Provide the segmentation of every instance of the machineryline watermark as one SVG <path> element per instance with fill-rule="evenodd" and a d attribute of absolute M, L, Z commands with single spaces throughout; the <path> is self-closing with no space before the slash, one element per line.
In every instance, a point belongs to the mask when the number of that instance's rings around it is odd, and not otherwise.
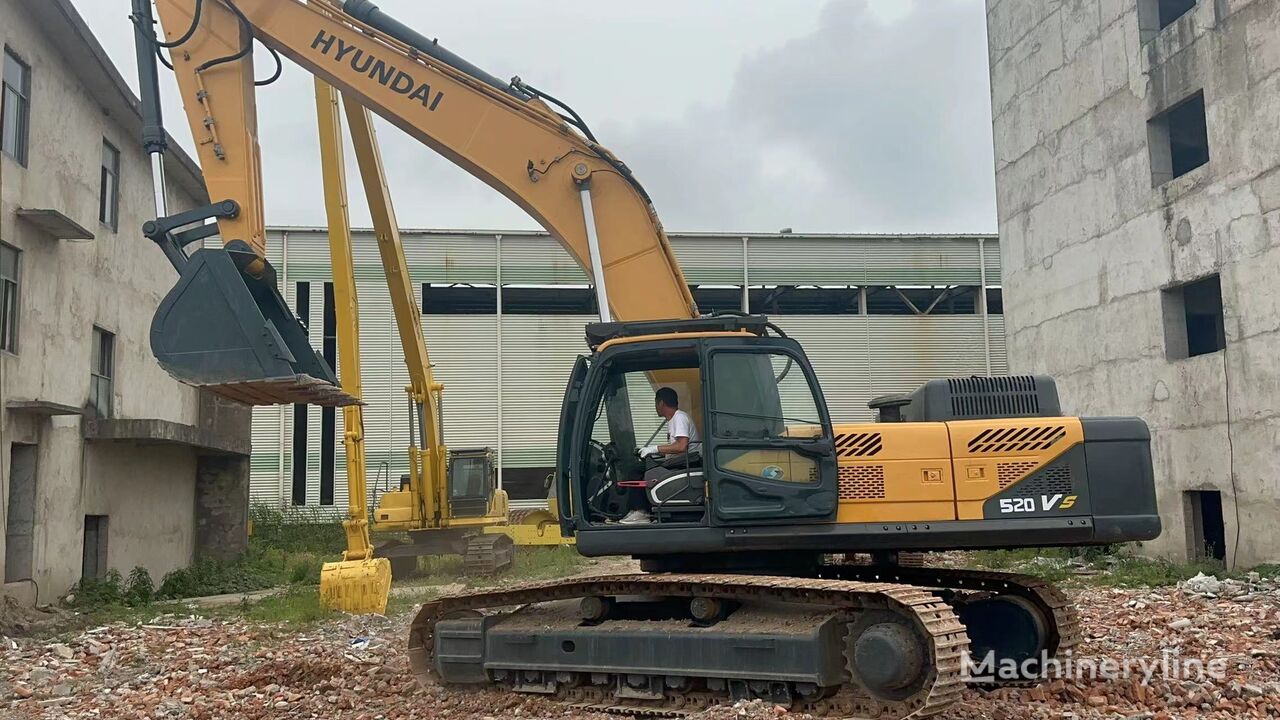
<path fill-rule="evenodd" d="M 1220 681 L 1225 679 L 1230 661 L 1225 658 L 1199 659 L 1182 657 L 1177 649 L 1164 649 L 1158 658 L 1114 658 L 1076 657 L 1069 649 L 1052 658 L 1045 651 L 1039 655 L 1024 659 L 997 656 L 992 650 L 979 658 L 970 653 L 964 653 L 962 667 L 963 678 L 968 682 L 976 684 L 1019 681 L 1084 680 L 1128 681 L 1137 678 L 1145 686 L 1157 677 L 1167 681 L 1190 680 L 1200 682 L 1211 679 Z"/>

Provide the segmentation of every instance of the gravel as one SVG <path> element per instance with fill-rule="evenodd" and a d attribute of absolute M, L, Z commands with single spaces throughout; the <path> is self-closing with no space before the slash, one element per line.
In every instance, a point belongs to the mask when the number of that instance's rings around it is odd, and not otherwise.
<path fill-rule="evenodd" d="M 438 718 L 486 720 L 617 717 L 584 714 L 533 696 L 419 687 L 412 679 L 402 647 L 410 614 L 389 618 L 343 616 L 298 630 L 168 614 L 137 625 L 116 624 L 87 630 L 55 641 L 0 637 L 0 718 L 40 718 L 323 718 L 346 719 Z M 1080 603 L 1086 639 L 1073 655 L 1077 659 L 1223 659 L 1225 672 L 1221 678 L 1164 677 L 1159 671 L 1144 685 L 1140 670 L 1129 679 L 1056 679 L 1035 687 L 993 690 L 970 687 L 963 702 L 941 716 L 946 719 L 1089 718 L 1138 719 L 1280 717 L 1280 590 L 1257 582 L 1238 594 L 1216 586 L 1210 594 L 1202 581 L 1189 587 L 1154 590 L 1083 589 L 1071 591 Z M 701 720 L 763 720 L 791 714 L 764 702 L 714 708 L 694 716 Z"/>

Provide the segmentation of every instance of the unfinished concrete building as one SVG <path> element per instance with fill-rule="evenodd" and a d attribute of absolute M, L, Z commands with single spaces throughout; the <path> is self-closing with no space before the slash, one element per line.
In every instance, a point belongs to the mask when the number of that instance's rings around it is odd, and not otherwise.
<path fill-rule="evenodd" d="M 1055 374 L 1068 410 L 1085 414 L 1139 414 L 1152 426 L 1164 534 L 1143 551 L 1175 559 L 1215 558 L 1237 567 L 1280 559 L 1280 491 L 1274 469 L 1280 461 L 1280 140 L 1280 0 L 1077 0 L 1054 2 L 987 0 L 1000 231 L 1007 308 L 1006 323 L 1011 368 Z"/>
<path fill-rule="evenodd" d="M 0 43 L 3 47 L 2 151 L 0 155 L 0 577 L 0 591 L 28 602 L 52 602 L 80 579 L 144 566 L 155 579 L 203 554 L 235 553 L 244 543 L 247 510 L 249 433 L 247 409 L 220 404 L 174 381 L 154 362 L 147 339 L 152 312 L 177 276 L 160 251 L 139 233 L 144 221 L 154 216 L 150 166 L 139 145 L 141 122 L 136 99 L 68 0 L 0 0 Z M 197 167 L 178 150 L 172 154 L 168 177 L 171 208 L 184 209 L 207 203 Z"/>

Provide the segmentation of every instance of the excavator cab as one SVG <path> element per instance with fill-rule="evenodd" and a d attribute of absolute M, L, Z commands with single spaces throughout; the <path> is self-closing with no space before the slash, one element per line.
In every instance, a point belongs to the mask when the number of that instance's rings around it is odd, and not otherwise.
<path fill-rule="evenodd" d="M 832 522 L 837 508 L 837 472 L 831 421 L 813 370 L 798 343 L 774 332 L 763 318 L 733 316 L 690 321 L 596 324 L 587 331 L 595 353 L 580 358 L 571 377 L 562 408 L 557 480 L 558 496 L 570 499 L 561 509 L 562 533 L 575 533 L 583 553 L 592 554 L 595 544 L 628 543 L 624 552 L 642 553 L 645 549 L 697 541 L 701 529 L 775 523 Z M 671 387 L 701 430 L 701 448 L 676 458 L 640 459 L 635 448 L 665 443 L 664 427 L 654 408 L 654 391 L 660 387 Z M 646 525 L 616 525 L 627 509 L 645 506 L 654 520 Z"/>
<path fill-rule="evenodd" d="M 487 448 L 462 450 L 450 450 L 447 476 L 450 508 L 450 517 L 459 518 L 484 517 L 488 512 L 493 493 L 496 488 L 496 473 L 493 450 Z"/>

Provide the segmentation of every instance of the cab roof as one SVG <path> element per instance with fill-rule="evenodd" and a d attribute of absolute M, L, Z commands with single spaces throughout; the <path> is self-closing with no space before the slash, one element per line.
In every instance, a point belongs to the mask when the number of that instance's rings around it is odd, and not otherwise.
<path fill-rule="evenodd" d="M 695 335 L 736 333 L 746 333 L 763 337 L 772 326 L 767 317 L 759 315 L 725 314 L 706 316 L 695 319 L 683 319 L 625 322 L 591 323 L 586 326 L 586 341 L 591 350 L 596 350 L 606 343 L 614 340 L 640 338 L 648 336 Z"/>

